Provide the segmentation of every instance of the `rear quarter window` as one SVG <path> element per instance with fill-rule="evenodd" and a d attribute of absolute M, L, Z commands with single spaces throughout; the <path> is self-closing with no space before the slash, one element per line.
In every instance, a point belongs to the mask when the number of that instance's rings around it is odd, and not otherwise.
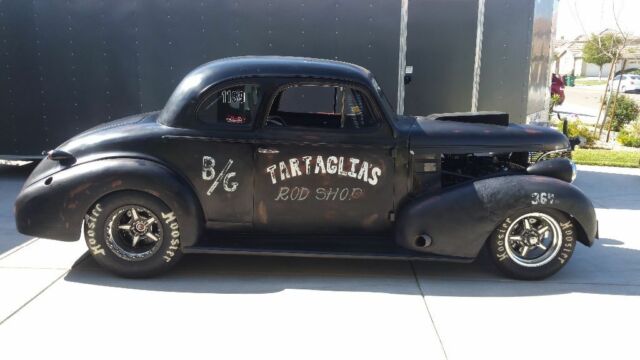
<path fill-rule="evenodd" d="M 224 88 L 206 96 L 198 107 L 197 114 L 197 118 L 199 123 L 207 125 L 227 127 L 241 127 L 251 125 L 255 120 L 258 107 L 262 98 L 260 86 L 255 84 L 242 84 Z"/>

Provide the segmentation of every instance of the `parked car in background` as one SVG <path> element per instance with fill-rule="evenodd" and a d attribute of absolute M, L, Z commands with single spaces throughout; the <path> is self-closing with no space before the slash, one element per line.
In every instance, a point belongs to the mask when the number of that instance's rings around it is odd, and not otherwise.
<path fill-rule="evenodd" d="M 560 105 L 564 102 L 565 98 L 564 87 L 565 89 L 565 84 L 561 77 L 556 74 L 552 74 L 551 92 L 551 96 L 556 95 L 560 98 L 557 104 Z"/>
<path fill-rule="evenodd" d="M 619 85 L 619 91 L 623 93 L 640 91 L 640 75 L 628 74 L 621 74 L 623 75 L 618 75 L 614 77 L 614 79 L 609 82 L 609 88 L 618 90 L 618 83 Z"/>

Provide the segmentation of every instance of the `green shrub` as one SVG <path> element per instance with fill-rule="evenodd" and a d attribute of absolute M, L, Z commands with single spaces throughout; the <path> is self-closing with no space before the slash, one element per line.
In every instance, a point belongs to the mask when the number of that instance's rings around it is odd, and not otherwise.
<path fill-rule="evenodd" d="M 633 100 L 627 96 L 623 95 L 617 95 L 615 114 L 613 114 L 613 122 L 611 130 L 615 131 L 619 131 L 627 124 L 637 119 L 640 112 L 640 106 Z M 612 105 L 611 107 L 608 111 L 608 117 L 611 118 L 613 107 Z M 614 99 L 612 99 L 612 104 L 613 104 Z"/>
<path fill-rule="evenodd" d="M 568 122 L 567 133 L 568 138 L 579 137 L 584 139 L 583 147 L 589 147 L 594 145 L 597 138 L 590 129 L 585 126 L 579 119 Z M 563 128 L 563 123 L 562 121 L 557 124 L 557 129 L 562 132 Z"/>
<path fill-rule="evenodd" d="M 628 125 L 619 132 L 617 140 L 623 145 L 633 147 L 640 147 L 640 120 L 636 120 Z"/>

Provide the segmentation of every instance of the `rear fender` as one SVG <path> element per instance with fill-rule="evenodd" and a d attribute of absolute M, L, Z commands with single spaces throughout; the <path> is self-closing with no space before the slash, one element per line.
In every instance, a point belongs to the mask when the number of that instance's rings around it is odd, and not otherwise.
<path fill-rule="evenodd" d="M 570 216 L 579 229 L 578 240 L 589 247 L 593 244 L 597 231 L 597 222 L 594 208 L 590 200 L 576 187 L 558 179 L 532 175 L 519 175 L 484 179 L 454 187 L 435 195 L 422 195 L 408 202 L 399 212 L 396 234 L 396 242 L 402 247 L 413 250 L 441 255 L 468 257 L 475 257 L 494 229 L 513 211 L 528 208 L 532 209 L 551 208 L 564 212 Z M 432 241 L 424 246 L 425 242 L 416 240 L 422 235 L 427 235 Z"/>
<path fill-rule="evenodd" d="M 131 190 L 145 192 L 157 197 L 173 210 L 180 222 L 182 246 L 191 246 L 197 239 L 203 226 L 203 213 L 194 191 L 186 179 L 163 165 L 154 161 L 130 158 L 112 158 L 85 163 L 74 166 L 37 181 L 23 188 L 16 201 L 15 209 L 17 229 L 22 233 L 34 236 L 69 241 L 77 240 L 81 233 L 81 225 L 85 215 L 93 204 L 106 195 L 123 190 Z"/>

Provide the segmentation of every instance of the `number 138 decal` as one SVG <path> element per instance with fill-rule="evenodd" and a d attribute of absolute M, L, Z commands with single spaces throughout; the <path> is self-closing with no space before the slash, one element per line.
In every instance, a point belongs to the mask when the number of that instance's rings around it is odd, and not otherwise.
<path fill-rule="evenodd" d="M 542 192 L 538 193 L 539 192 L 535 192 L 531 194 L 531 204 L 534 205 L 540 205 L 553 204 L 555 201 L 555 194 L 551 193 Z"/>

